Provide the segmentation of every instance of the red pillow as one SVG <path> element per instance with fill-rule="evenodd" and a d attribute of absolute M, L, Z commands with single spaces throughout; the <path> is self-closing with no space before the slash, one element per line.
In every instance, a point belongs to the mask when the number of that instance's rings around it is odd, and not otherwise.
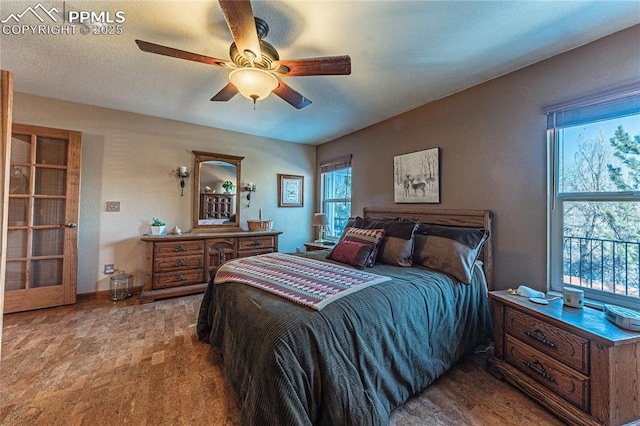
<path fill-rule="evenodd" d="M 373 246 L 370 244 L 366 244 L 353 241 L 342 241 L 336 245 L 326 258 L 339 262 L 351 265 L 359 269 L 363 269 L 373 250 Z"/>
<path fill-rule="evenodd" d="M 341 241 L 348 241 L 361 243 L 371 245 L 372 249 L 371 253 L 368 258 L 365 266 L 372 267 L 375 263 L 379 245 L 385 235 L 385 229 L 370 229 L 348 228 L 347 227 Z"/>

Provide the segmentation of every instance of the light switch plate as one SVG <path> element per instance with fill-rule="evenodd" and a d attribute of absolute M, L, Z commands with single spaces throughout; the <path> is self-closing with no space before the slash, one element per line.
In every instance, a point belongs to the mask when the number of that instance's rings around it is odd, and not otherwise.
<path fill-rule="evenodd" d="M 119 212 L 120 210 L 120 202 L 116 201 L 107 201 L 107 206 L 106 211 L 109 212 Z"/>

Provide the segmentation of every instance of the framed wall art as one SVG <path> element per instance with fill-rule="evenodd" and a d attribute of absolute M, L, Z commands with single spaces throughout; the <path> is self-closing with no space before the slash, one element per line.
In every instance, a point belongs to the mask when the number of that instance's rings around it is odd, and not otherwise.
<path fill-rule="evenodd" d="M 426 150 L 395 156 L 394 157 L 394 203 L 440 203 L 440 148 L 434 148 Z"/>
<path fill-rule="evenodd" d="M 304 177 L 302 176 L 282 174 L 278 174 L 278 207 L 303 207 L 304 187 Z"/>

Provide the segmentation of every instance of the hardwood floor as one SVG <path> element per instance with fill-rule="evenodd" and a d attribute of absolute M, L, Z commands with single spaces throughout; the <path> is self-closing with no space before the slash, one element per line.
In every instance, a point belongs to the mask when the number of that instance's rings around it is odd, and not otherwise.
<path fill-rule="evenodd" d="M 84 301 L 71 306 L 5 315 L 0 368 L 1 425 L 239 425 L 239 409 L 223 371 L 219 352 L 210 346 L 198 343 L 194 332 L 201 294 L 140 305 L 134 297 L 117 303 L 105 299 Z M 563 423 L 511 386 L 492 377 L 484 369 L 485 354 L 470 354 L 420 394 L 414 397 L 393 413 L 390 422 L 393 426 L 416 425 L 559 425 Z"/>

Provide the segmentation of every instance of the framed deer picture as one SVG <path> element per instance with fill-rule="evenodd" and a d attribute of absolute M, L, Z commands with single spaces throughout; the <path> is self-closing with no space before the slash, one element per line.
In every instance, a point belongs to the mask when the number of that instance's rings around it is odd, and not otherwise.
<path fill-rule="evenodd" d="M 395 156 L 394 157 L 394 203 L 440 203 L 440 148 L 434 148 L 426 150 Z"/>

